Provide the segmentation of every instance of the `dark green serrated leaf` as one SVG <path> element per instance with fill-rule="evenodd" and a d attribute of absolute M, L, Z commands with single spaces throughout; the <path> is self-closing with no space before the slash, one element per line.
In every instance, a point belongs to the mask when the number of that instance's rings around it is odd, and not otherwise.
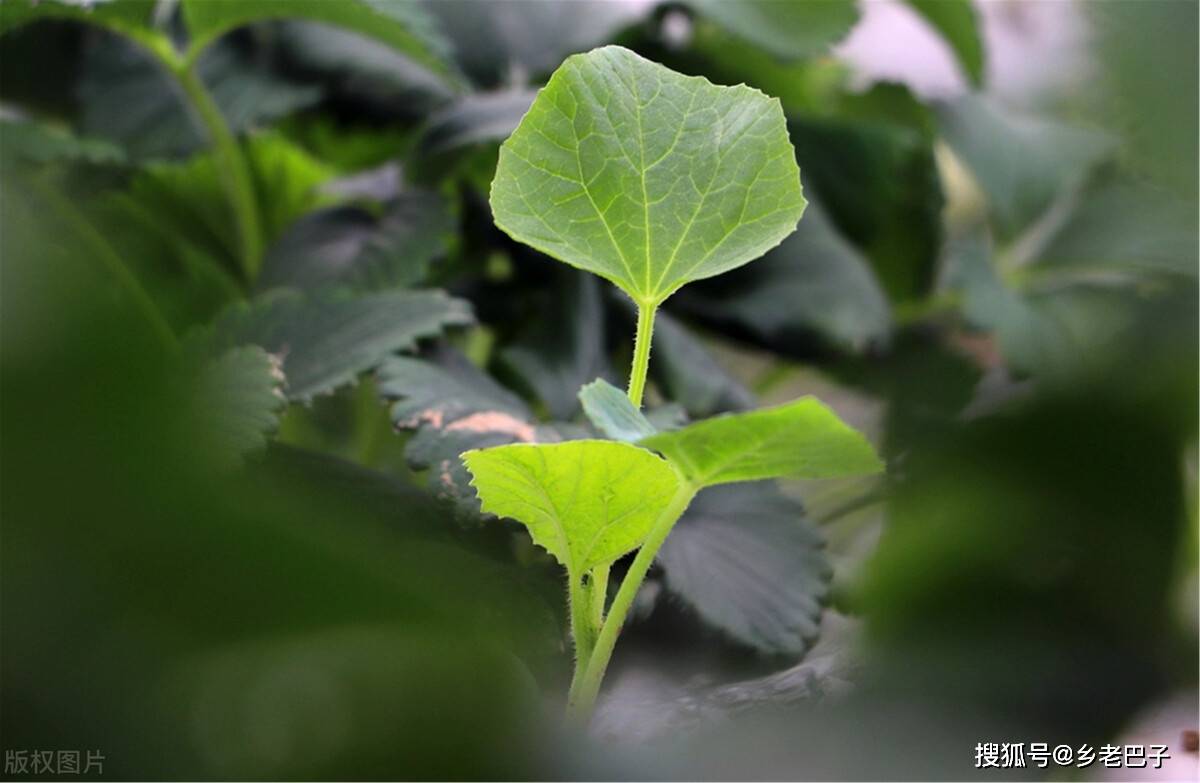
<path fill-rule="evenodd" d="M 939 127 L 948 145 L 972 172 L 988 199 L 989 213 L 1001 239 L 1012 238 L 1041 216 L 1060 195 L 1081 184 L 1086 173 L 1114 151 L 1114 140 L 1103 132 L 1032 117 L 995 104 L 979 96 L 968 96 L 938 108 Z"/>
<path fill-rule="evenodd" d="M 260 291 L 282 286 L 310 290 L 331 285 L 345 286 L 364 292 L 417 285 L 425 280 L 432 262 L 446 252 L 455 225 L 446 201 L 438 195 L 423 191 L 405 191 L 385 205 L 382 214 L 377 215 L 363 208 L 347 206 L 312 212 L 295 221 L 267 251 L 257 283 Z"/>
<path fill-rule="evenodd" d="M 943 242 L 942 208 L 944 201 L 940 177 L 934 156 L 935 126 L 930 110 L 916 99 L 906 87 L 882 83 L 861 94 L 841 97 L 836 114 L 823 117 L 796 116 L 789 123 L 792 139 L 805 172 L 805 185 L 810 187 L 840 233 L 863 251 L 893 302 L 923 297 L 934 285 L 937 258 Z"/>
<path fill-rule="evenodd" d="M 567 420 L 573 417 L 579 410 L 578 390 L 583 383 L 607 373 L 609 369 L 605 346 L 605 317 L 598 281 L 592 276 L 566 269 L 560 277 L 566 285 L 549 287 L 537 308 L 539 318 L 499 353 L 503 366 L 514 372 L 545 406 L 552 418 Z"/>
<path fill-rule="evenodd" d="M 608 46 L 569 58 L 554 74 L 516 130 L 502 146 L 490 199 L 496 224 L 512 237 L 571 265 L 608 279 L 642 305 L 657 305 L 689 281 L 715 276 L 755 259 L 794 230 L 804 208 L 799 175 L 778 102 L 747 86 L 719 87 L 702 78 L 683 76 L 620 47 Z"/>
<path fill-rule="evenodd" d="M 106 2 L 82 3 L 69 0 L 5 0 L 0 6 L 0 36 L 26 24 L 45 19 L 75 21 L 104 28 L 138 41 L 142 44 L 157 47 L 160 43 L 154 40 L 153 25 L 156 0 L 110 0 Z"/>
<path fill-rule="evenodd" d="M 176 158 L 206 149 L 210 142 L 203 127 L 196 121 L 172 77 L 158 63 L 127 41 L 111 35 L 90 41 L 84 56 L 78 91 L 83 132 L 113 141 L 136 159 Z M 234 134 L 240 134 L 314 104 L 322 97 L 320 86 L 292 81 L 253 57 L 255 53 L 226 39 L 205 50 L 198 63 L 198 73 Z"/>
<path fill-rule="evenodd" d="M 358 374 L 371 370 L 397 351 L 414 349 L 419 339 L 436 336 L 448 327 L 472 323 L 469 305 L 438 291 L 394 291 L 357 296 L 340 293 L 307 296 L 287 290 L 274 292 L 251 304 L 237 306 L 219 317 L 210 336 L 214 347 L 252 343 L 282 357 L 289 400 L 307 401 L 353 381 Z"/>
<path fill-rule="evenodd" d="M 446 60 L 448 49 L 432 21 L 415 0 L 340 0 L 336 2 L 321 0 L 182 0 L 184 16 L 191 38 L 192 51 L 201 49 L 223 34 L 244 25 L 268 20 L 297 19 L 333 25 L 385 43 L 436 73 L 451 79 L 453 74 Z"/>
<path fill-rule="evenodd" d="M 965 75 L 975 88 L 983 85 L 985 63 L 984 46 L 980 33 L 978 14 L 970 0 L 906 0 L 911 7 L 925 19 L 942 37 L 950 47 Z"/>
<path fill-rule="evenodd" d="M 505 0 L 501 2 L 479 2 L 475 0 L 425 0 L 423 5 L 438 21 L 453 45 L 455 59 L 476 84 L 489 89 L 514 81 L 513 76 L 536 77 L 551 71 L 568 55 L 585 51 L 607 40 L 620 26 L 633 22 L 645 14 L 645 10 L 632 3 L 611 2 L 607 0 L 574 0 L 567 4 L 554 0 Z"/>
<path fill-rule="evenodd" d="M 726 414 L 689 425 L 677 431 L 660 433 L 641 440 L 640 444 L 658 451 L 679 467 L 687 479 L 698 486 L 786 477 L 821 478 L 877 473 L 883 468 L 870 443 L 816 398 L 806 397 L 784 405 L 738 414 Z"/>
<path fill-rule="evenodd" d="M 231 230 L 232 220 L 222 184 L 220 170 L 212 154 L 204 153 L 181 163 L 156 163 L 143 166 L 125 191 L 107 194 L 107 198 L 128 204 L 144 217 L 143 224 L 207 255 L 231 274 L 238 268 L 237 233 Z M 296 146 L 276 134 L 264 134 L 251 138 L 244 149 L 261 216 L 264 236 L 271 242 L 296 218 L 327 201 L 317 188 L 333 174 L 331 170 Z"/>
<path fill-rule="evenodd" d="M 858 10 L 853 0 L 823 0 L 819 2 L 781 2 L 777 0 L 686 0 L 687 4 L 712 21 L 781 58 L 797 59 L 822 53 L 848 33 L 858 19 Z"/>
<path fill-rule="evenodd" d="M 1037 251 L 1032 263 L 1037 270 L 1050 271 L 1128 274 L 1136 281 L 1158 272 L 1197 276 L 1196 216 L 1190 205 L 1144 183 L 1117 180 L 1090 188 L 1080 195 L 1070 214 Z"/>
<path fill-rule="evenodd" d="M 580 389 L 578 395 L 584 411 L 588 418 L 595 427 L 611 439 L 634 443 L 655 434 L 657 430 L 640 410 L 634 406 L 626 394 L 602 379 L 598 379 Z"/>
<path fill-rule="evenodd" d="M 750 409 L 756 405 L 756 398 L 743 384 L 722 368 L 704 344 L 682 324 L 663 311 L 657 314 L 650 374 L 666 397 L 682 405 L 690 416 L 697 418 L 725 411 Z"/>
<path fill-rule="evenodd" d="M 739 641 L 765 653 L 797 656 L 804 653 L 817 637 L 822 607 L 828 594 L 832 570 L 824 554 L 824 541 L 806 518 L 802 504 L 784 495 L 770 481 L 710 488 L 699 493 L 664 544 L 657 559 L 664 571 L 666 588 L 689 604 L 703 621 Z"/>
<path fill-rule="evenodd" d="M 81 163 L 96 165 L 118 165 L 124 163 L 126 159 L 122 149 L 102 139 L 79 136 L 66 129 L 28 120 L 6 120 L 0 120 L 0 160 L 15 160 L 35 164 L 44 164 L 56 162 Z"/>
<path fill-rule="evenodd" d="M 389 45 L 348 30 L 324 24 L 289 19 L 278 24 L 273 31 L 275 42 L 288 66 L 320 81 L 326 92 L 340 102 L 347 102 L 372 116 L 413 120 L 423 117 L 455 96 L 453 85 Z"/>
<path fill-rule="evenodd" d="M 665 461 L 646 450 L 625 443 L 595 440 L 579 440 L 557 444 L 518 444 L 468 451 L 461 456 L 473 478 L 472 485 L 477 489 L 483 512 L 518 520 L 528 528 L 534 542 L 552 554 L 576 580 L 596 567 L 609 564 L 639 546 L 680 487 L 676 474 Z"/>
<path fill-rule="evenodd" d="M 411 153 L 406 161 L 407 174 L 415 181 L 426 183 L 436 181 L 451 172 L 469 151 L 488 143 L 497 143 L 510 136 L 530 107 L 536 94 L 531 90 L 507 90 L 493 93 L 478 93 L 464 96 L 432 115 L 425 124 Z"/>
<path fill-rule="evenodd" d="M 454 504 L 464 520 L 477 521 L 480 506 L 459 455 L 467 450 L 517 442 L 555 442 L 589 435 L 584 429 L 558 424 L 537 424 L 529 408 L 521 399 L 454 352 L 442 350 L 424 358 L 393 357 L 384 362 L 378 370 L 379 394 L 392 403 L 390 414 L 395 428 L 415 432 L 405 447 L 405 457 L 413 470 L 429 470 L 428 483 L 437 496 Z"/>
<path fill-rule="evenodd" d="M 285 381 L 278 358 L 269 354 L 260 347 L 247 345 L 233 348 L 205 362 L 197 373 L 191 388 L 195 406 L 196 429 L 206 442 L 198 445 L 198 452 L 218 466 L 226 468 L 237 465 L 244 454 L 266 448 L 267 434 L 276 430 L 279 415 L 286 403 L 282 390 Z"/>
<path fill-rule="evenodd" d="M 679 305 L 697 317 L 719 322 L 733 321 L 780 351 L 791 352 L 808 337 L 853 352 L 886 343 L 891 330 L 891 307 L 869 264 L 860 251 L 839 234 L 818 204 L 811 201 L 796 232 L 758 262 L 709 283 L 701 283 L 682 293 Z"/>

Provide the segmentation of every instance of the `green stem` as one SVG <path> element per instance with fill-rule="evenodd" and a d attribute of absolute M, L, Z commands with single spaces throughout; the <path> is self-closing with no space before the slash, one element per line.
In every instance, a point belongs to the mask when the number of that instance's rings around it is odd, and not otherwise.
<path fill-rule="evenodd" d="M 235 139 L 218 107 L 192 65 L 186 63 L 169 63 L 173 73 L 195 109 L 206 129 L 213 147 L 221 182 L 232 210 L 240 242 L 242 271 L 247 283 L 254 281 L 262 255 L 263 240 L 254 188 L 246 162 Z"/>
<path fill-rule="evenodd" d="M 176 353 L 180 347 L 172 329 L 155 302 L 120 256 L 89 220 L 53 187 L 34 176 L 32 185 L 42 199 L 68 226 L 85 244 L 89 251 L 107 267 L 148 322 L 153 332 L 169 353 Z"/>
<path fill-rule="evenodd" d="M 636 408 L 641 408 L 642 400 L 647 376 L 654 323 L 657 305 L 646 305 L 638 303 L 638 319 L 633 358 L 628 389 L 628 396 Z"/>
<path fill-rule="evenodd" d="M 591 616 L 592 626 L 598 634 L 603 624 L 605 613 L 605 607 L 607 596 L 607 588 L 610 572 L 610 565 L 597 566 L 593 571 L 591 578 Z"/>
<path fill-rule="evenodd" d="M 697 492 L 696 487 L 681 478 L 680 487 L 657 521 L 638 552 L 619 589 L 597 638 L 583 674 L 577 676 L 578 683 L 572 689 L 568 704 L 568 714 L 574 720 L 582 724 L 589 718 L 619 634 L 638 591 L 662 544 Z"/>
<path fill-rule="evenodd" d="M 581 684 L 581 680 L 593 651 L 596 633 L 591 623 L 589 594 L 581 579 L 569 571 L 569 579 L 568 598 L 572 637 L 575 649 L 575 668 L 569 694 L 573 694 Z"/>

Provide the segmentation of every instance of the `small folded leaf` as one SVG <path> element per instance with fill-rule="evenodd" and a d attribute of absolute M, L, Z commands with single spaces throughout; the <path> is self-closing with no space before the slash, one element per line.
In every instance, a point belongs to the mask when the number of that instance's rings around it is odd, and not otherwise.
<path fill-rule="evenodd" d="M 608 564 L 640 545 L 679 487 L 678 477 L 665 461 L 643 448 L 611 441 L 581 440 L 558 444 L 517 444 L 467 452 L 461 456 L 472 475 L 484 511 L 518 520 L 527 526 L 535 543 L 547 550 L 576 578 L 595 567 Z"/>
<path fill-rule="evenodd" d="M 626 394 L 603 379 L 598 379 L 581 388 L 578 395 L 586 415 L 593 425 L 607 436 L 615 440 L 632 443 L 654 435 L 657 431 L 638 408 L 634 406 Z"/>
<path fill-rule="evenodd" d="M 687 282 L 720 274 L 757 258 L 793 231 L 804 209 L 798 170 L 779 102 L 747 86 L 721 87 L 699 77 L 684 76 L 615 45 L 568 58 L 544 87 L 512 136 L 502 146 L 490 197 L 496 224 L 510 236 L 569 264 L 609 279 L 641 304 L 657 304 Z"/>
<path fill-rule="evenodd" d="M 688 480 L 698 486 L 781 477 L 818 478 L 868 474 L 880 471 L 883 466 L 868 441 L 859 433 L 841 421 L 833 411 L 813 397 L 806 397 L 788 404 L 747 413 L 718 416 L 672 432 L 660 433 L 640 441 L 641 445 L 658 451 L 680 468 Z"/>

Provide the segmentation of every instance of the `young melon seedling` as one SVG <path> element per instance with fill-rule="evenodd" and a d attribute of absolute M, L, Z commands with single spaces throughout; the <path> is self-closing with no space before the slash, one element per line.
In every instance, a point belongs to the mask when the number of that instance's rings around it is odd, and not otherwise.
<path fill-rule="evenodd" d="M 585 413 L 610 440 L 581 440 L 555 444 L 519 444 L 469 451 L 462 455 L 485 511 L 518 520 L 566 569 L 576 669 L 568 698 L 568 712 L 585 721 L 591 711 L 618 636 L 634 598 L 667 535 L 700 489 L 718 484 L 783 477 L 824 478 L 877 472 L 883 467 L 868 442 L 816 399 L 807 398 L 766 410 L 714 417 L 671 432 L 658 432 L 640 412 L 656 310 L 674 292 L 691 281 L 717 275 L 760 257 L 794 230 L 806 206 L 780 103 L 747 86 L 726 87 L 676 73 L 620 47 L 610 46 L 568 58 L 541 91 L 514 133 L 502 146 L 490 198 L 496 224 L 510 236 L 564 262 L 606 278 L 632 298 L 639 314 L 627 395 L 599 380 L 580 391 Z M 608 573 L 612 563 L 633 550 L 638 552 L 606 613 Z"/>

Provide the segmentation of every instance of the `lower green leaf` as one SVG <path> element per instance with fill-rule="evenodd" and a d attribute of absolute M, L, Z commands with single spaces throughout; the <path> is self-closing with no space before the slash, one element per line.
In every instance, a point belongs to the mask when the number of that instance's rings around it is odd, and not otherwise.
<path fill-rule="evenodd" d="M 679 480 L 666 461 L 642 448 L 612 441 L 581 440 L 558 444 L 516 444 L 466 452 L 462 457 L 472 476 L 484 511 L 518 520 L 527 527 L 535 543 L 549 551 L 575 577 L 612 562 L 639 546 L 678 490 Z"/>

